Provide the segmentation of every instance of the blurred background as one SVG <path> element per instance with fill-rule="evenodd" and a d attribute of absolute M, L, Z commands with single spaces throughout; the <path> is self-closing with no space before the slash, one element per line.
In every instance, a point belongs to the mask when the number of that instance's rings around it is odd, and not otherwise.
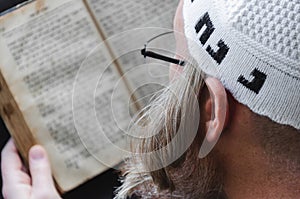
<path fill-rule="evenodd" d="M 115 188 L 119 186 L 118 175 L 117 171 L 111 169 L 106 172 L 100 175 L 81 186 L 70 192 L 64 195 L 63 199 L 80 199 L 84 198 L 95 199 L 109 199 L 113 198 L 113 193 Z M 9 134 L 1 118 L 0 120 L 0 147 L 2 151 L 2 149 L 9 138 Z M 0 13 L 5 11 L 10 8 L 20 3 L 24 2 L 24 0 L 0 0 Z M 2 191 L 2 177 L 0 180 L 0 186 Z M 2 192 L 1 190 L 0 199 L 3 199 Z M 0 159 L 1 162 L 1 156 Z M 0 173 L 1 175 L 1 170 Z"/>
<path fill-rule="evenodd" d="M 141 55 L 140 51 L 144 46 L 145 42 L 152 38 L 156 38 L 155 42 L 153 41 L 148 45 L 147 49 L 163 49 L 159 53 L 173 57 L 175 47 L 174 34 L 158 38 L 153 36 L 172 31 L 174 14 L 179 0 L 133 0 L 129 1 L 125 0 L 88 0 L 92 5 L 93 10 L 98 23 L 101 24 L 101 29 L 105 39 L 109 41 L 110 46 L 113 50 L 124 73 L 123 77 L 130 81 L 132 92 L 126 95 L 120 91 L 116 98 L 116 105 L 114 111 L 118 111 L 120 118 L 115 121 L 107 117 L 108 114 L 102 114 L 106 107 L 105 103 L 110 105 L 109 98 L 102 94 L 109 93 L 111 89 L 103 89 L 103 92 L 97 92 L 102 89 L 97 86 L 96 92 L 100 97 L 95 96 L 98 123 L 102 124 L 107 127 L 106 133 L 116 132 L 109 127 L 119 128 L 119 123 L 129 123 L 125 118 L 130 119 L 130 117 L 121 118 L 125 115 L 121 110 L 125 110 L 121 98 L 128 96 L 131 100 L 135 96 L 135 101 L 142 105 L 147 105 L 153 94 L 158 93 L 160 89 L 168 85 L 169 79 L 169 63 L 151 59 L 146 59 Z M 110 169 L 68 193 L 63 196 L 64 199 L 79 199 L 88 197 L 90 199 L 112 199 L 116 188 L 120 186 L 118 179 L 118 171 Z M 27 0 L 0 0 L 0 13 L 6 12 L 11 8 Z M 2 149 L 9 138 L 9 134 L 3 122 L 0 117 L 0 148 Z M 95 63 L 92 55 L 90 62 L 93 69 L 93 75 L 97 75 L 98 67 L 98 63 L 102 62 L 105 57 L 105 53 L 95 53 L 100 57 L 96 56 Z M 89 127 L 86 131 L 81 132 L 81 142 L 83 137 L 91 138 L 89 132 L 93 133 L 96 128 L 92 127 L 94 125 L 98 126 L 95 122 L 91 125 L 83 123 Z M 93 144 L 85 145 L 91 147 L 91 152 L 97 141 L 96 137 L 91 137 L 94 139 L 86 139 Z M 80 56 L 75 59 L 71 60 L 75 68 L 77 64 L 76 60 L 80 61 Z M 94 35 L 90 33 L 90 37 L 86 37 L 87 41 L 93 41 Z M 29 64 L 30 66 L 35 65 L 42 66 L 36 61 Z M 109 125 L 114 122 L 119 122 L 118 125 Z M 76 46 L 81 45 L 80 41 L 76 41 Z M 118 81 L 109 76 L 108 80 L 112 79 L 116 81 L 116 86 Z M 85 105 L 90 106 L 88 100 L 87 103 L 80 103 Z M 0 177 L 0 188 L 2 188 L 2 180 Z M 84 85 L 91 85 L 87 80 Z M 38 43 L 33 38 L 32 43 Z M 73 55 L 73 50 L 67 52 Z M 105 70 L 111 73 L 113 74 L 112 70 Z M 0 192 L 0 199 L 4 198 Z M 115 66 L 112 63 L 109 69 Z M 115 84 L 109 82 L 110 86 Z M 118 34 L 118 38 L 113 36 Z M 115 37 L 117 41 L 111 39 Z M 65 131 L 60 131 L 62 135 Z M 82 50 L 87 50 L 83 47 Z M 48 42 L 52 45 L 54 43 Z M 56 127 L 60 125 L 53 125 Z"/>

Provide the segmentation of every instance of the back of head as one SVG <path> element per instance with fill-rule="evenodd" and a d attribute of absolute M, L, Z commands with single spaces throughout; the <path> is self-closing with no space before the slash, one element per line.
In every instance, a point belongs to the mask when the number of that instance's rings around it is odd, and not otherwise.
<path fill-rule="evenodd" d="M 247 0 L 185 0 L 183 10 L 185 34 L 188 38 L 189 52 L 197 61 L 199 67 L 207 73 L 217 77 L 237 101 L 247 106 L 253 111 L 252 118 L 255 122 L 256 128 L 253 134 L 274 161 L 292 161 L 298 171 L 300 167 L 300 46 L 300 0 L 273 0 L 269 1 Z M 216 72 L 211 73 L 213 67 Z"/>
<path fill-rule="evenodd" d="M 247 106 L 254 112 L 253 117 L 257 123 L 257 133 L 264 146 L 270 151 L 276 150 L 276 154 L 285 152 L 292 155 L 291 159 L 299 159 L 300 119 L 300 0 L 275 0 L 269 1 L 247 0 L 185 0 L 183 9 L 185 32 L 189 42 L 189 52 L 197 61 L 200 68 L 209 74 L 212 66 L 216 70 L 214 74 L 231 93 L 237 101 Z M 291 145 L 293 149 L 288 150 Z M 262 116 L 270 118 L 270 120 Z"/>
<path fill-rule="evenodd" d="M 183 76 L 190 81 L 175 81 L 171 85 L 183 98 L 174 100 L 171 93 L 165 92 L 156 100 L 157 104 L 163 104 L 158 111 L 155 102 L 150 107 L 148 114 L 152 112 L 159 113 L 153 122 L 148 122 L 149 135 L 157 135 L 151 139 L 143 140 L 138 152 L 142 153 L 155 150 L 168 144 L 169 139 L 176 135 L 178 126 L 177 119 L 186 114 L 181 108 L 193 103 L 188 96 L 193 91 L 198 97 L 203 87 L 202 71 L 208 75 L 219 79 L 227 91 L 231 93 L 235 100 L 251 110 L 251 119 L 255 125 L 253 136 L 266 152 L 272 161 L 282 163 L 292 167 L 293 171 L 300 171 L 300 72 L 300 0 L 273 0 L 269 1 L 249 0 L 184 0 L 183 10 L 184 26 L 184 32 L 187 39 L 189 53 L 196 62 L 196 67 L 188 66 L 184 69 Z M 124 194 L 137 187 L 150 184 L 149 188 L 161 198 L 153 183 L 170 190 L 179 189 L 185 183 L 184 189 L 191 194 L 199 193 L 201 196 L 200 185 L 206 190 L 212 189 L 217 190 L 222 190 L 221 175 L 216 178 L 209 174 L 219 174 L 219 164 L 214 162 L 214 158 L 209 158 L 202 160 L 198 160 L 199 142 L 203 137 L 200 136 L 184 155 L 172 164 L 157 171 L 146 172 L 141 174 L 132 172 L 136 166 L 132 166 L 119 195 Z M 208 177 L 212 183 L 200 184 L 199 179 L 204 180 Z M 165 156 L 169 156 L 172 151 L 163 154 L 157 158 L 158 162 Z M 147 162 L 141 161 L 137 163 L 148 168 Z M 202 165 L 201 161 L 207 162 L 206 166 Z M 154 194 L 149 189 L 144 192 Z M 179 123 L 184 127 L 190 124 Z M 192 189 L 194 184 L 197 189 Z M 200 167 L 204 168 L 199 172 Z"/>
<path fill-rule="evenodd" d="M 297 129 L 300 129 L 300 55 L 300 1 L 296 0 L 275 0 L 269 1 L 247 0 L 185 0 L 183 9 L 185 34 L 188 39 L 190 54 L 197 60 L 199 67 L 209 74 L 213 66 L 217 72 L 216 76 L 231 93 L 237 101 L 248 106 L 251 110 L 260 115 L 266 116 L 277 123 L 290 125 Z"/>

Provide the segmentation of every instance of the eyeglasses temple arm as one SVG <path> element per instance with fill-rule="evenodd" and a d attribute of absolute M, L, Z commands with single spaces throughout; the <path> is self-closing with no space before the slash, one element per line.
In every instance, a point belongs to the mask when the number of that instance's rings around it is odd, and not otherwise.
<path fill-rule="evenodd" d="M 162 55 L 156 53 L 151 51 L 146 51 L 145 47 L 144 49 L 141 50 L 141 54 L 146 58 L 147 57 L 149 57 L 161 60 L 175 64 L 182 66 L 186 65 L 185 64 L 185 61 L 176 59 Z"/>

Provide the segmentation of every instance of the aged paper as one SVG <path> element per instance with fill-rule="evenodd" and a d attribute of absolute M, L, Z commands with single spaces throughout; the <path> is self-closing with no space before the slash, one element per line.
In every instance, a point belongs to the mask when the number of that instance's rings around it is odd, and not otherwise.
<path fill-rule="evenodd" d="M 121 153 L 111 156 L 109 147 L 101 138 L 97 131 L 98 122 L 105 125 L 104 133 L 109 135 L 109 139 L 116 144 L 121 143 L 122 137 L 109 115 L 110 99 L 114 86 L 119 78 L 113 68 L 105 69 L 110 62 L 111 58 L 105 48 L 96 48 L 102 41 L 82 1 L 76 0 L 53 0 L 49 1 L 36 1 L 20 9 L 1 18 L 0 23 L 1 38 L 0 43 L 0 60 L 1 70 L 26 120 L 38 143 L 44 145 L 49 153 L 55 178 L 58 184 L 64 191 L 68 191 L 86 180 L 107 169 L 107 165 L 118 164 L 122 159 Z M 105 77 L 100 86 L 87 84 L 80 82 L 84 87 L 79 88 L 76 97 L 84 99 L 97 88 L 95 96 L 91 96 L 82 106 L 76 106 L 77 109 L 91 110 L 97 104 L 94 112 L 84 112 L 75 119 L 72 101 L 74 85 L 80 68 L 84 68 L 83 63 L 89 66 L 88 70 L 84 71 L 86 80 L 97 80 L 105 70 Z M 119 107 L 119 119 L 123 129 L 128 122 L 125 114 L 126 103 L 121 99 L 126 95 L 117 91 L 117 100 L 114 105 Z M 95 155 L 98 151 L 108 154 L 105 162 L 101 162 Z M 94 115 L 95 111 L 98 116 L 94 123 L 90 123 L 89 115 Z"/>
<path fill-rule="evenodd" d="M 163 63 L 151 65 L 147 64 L 141 55 L 140 51 L 147 40 L 161 33 L 165 32 L 172 31 L 173 27 L 173 20 L 178 2 L 179 1 L 169 0 L 164 1 L 158 0 L 149 1 L 145 0 L 134 0 L 130 1 L 122 0 L 112 0 L 108 1 L 102 0 L 85 0 L 87 1 L 97 20 L 98 24 L 103 32 L 104 39 L 107 39 L 116 59 L 121 65 L 123 74 L 129 82 L 131 89 L 131 93 L 137 96 L 138 100 L 142 107 L 148 104 L 151 96 L 157 92 L 168 84 L 168 64 Z M 168 48 L 169 42 L 164 45 Z"/>
<path fill-rule="evenodd" d="M 64 191 L 70 190 L 78 185 L 120 162 L 123 156 L 127 154 L 126 134 L 133 112 L 130 108 L 132 96 L 138 96 L 139 104 L 146 105 L 149 101 L 152 95 L 168 84 L 168 64 L 157 62 L 147 64 L 140 54 L 140 50 L 148 39 L 156 35 L 171 29 L 177 1 L 171 0 L 164 1 L 158 0 L 151 1 L 141 0 L 126 1 L 122 0 L 86 0 L 96 19 L 100 32 L 94 23 L 84 2 L 80 0 L 37 0 L 13 12 L 0 17 L 0 69 L 30 129 L 38 143 L 43 144 L 49 153 L 54 175 L 57 182 Z M 156 29 L 139 29 L 132 34 L 128 34 L 128 30 L 142 27 L 160 27 Z M 163 42 L 161 48 L 171 45 Z M 130 96 L 125 92 L 130 89 Z M 128 83 L 125 89 L 124 82 Z M 107 38 L 109 42 L 103 43 Z M 123 77 L 117 76 L 122 73 Z"/>
<path fill-rule="evenodd" d="M 89 4 L 99 23 L 106 36 L 106 37 L 114 35 L 121 32 L 129 30 L 135 28 L 148 27 L 152 26 L 166 28 L 172 28 L 173 19 L 178 2 L 177 0 L 167 0 L 163 1 L 159 0 L 130 0 L 132 1 L 124 0 L 113 0 L 109 1 L 103 0 L 86 0 Z"/>

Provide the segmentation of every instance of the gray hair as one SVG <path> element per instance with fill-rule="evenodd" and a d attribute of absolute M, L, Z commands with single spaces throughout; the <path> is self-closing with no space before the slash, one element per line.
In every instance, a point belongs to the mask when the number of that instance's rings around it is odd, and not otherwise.
<path fill-rule="evenodd" d="M 141 139 L 131 139 L 131 150 L 135 155 L 127 160 L 122 185 L 117 191 L 116 199 L 122 199 L 136 192 L 143 190 L 143 198 L 176 198 L 181 196 L 174 191 L 174 186 L 168 172 L 168 168 L 173 168 L 182 164 L 186 157 L 186 150 L 191 146 L 190 137 L 194 138 L 197 133 L 200 115 L 198 98 L 201 91 L 204 86 L 204 76 L 202 72 L 193 62 L 187 62 L 182 73 L 157 95 L 147 107 L 143 110 L 143 114 L 135 120 L 130 131 L 138 131 L 144 137 Z M 160 151 L 151 157 L 143 155 L 155 151 Z M 170 147 L 171 140 L 177 137 L 176 141 Z M 177 133 L 179 129 L 185 133 Z M 167 146 L 165 150 L 161 150 L 159 150 Z M 170 162 L 167 160 L 173 160 Z"/>

